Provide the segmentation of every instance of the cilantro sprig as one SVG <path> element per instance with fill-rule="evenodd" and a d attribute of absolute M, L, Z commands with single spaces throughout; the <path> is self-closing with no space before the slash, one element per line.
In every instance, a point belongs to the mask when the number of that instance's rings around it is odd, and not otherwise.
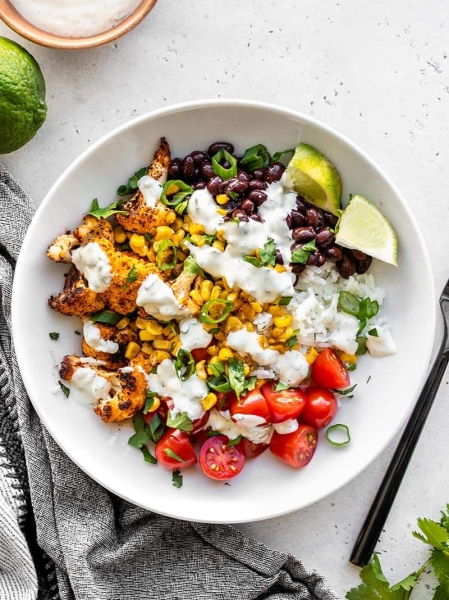
<path fill-rule="evenodd" d="M 124 202 L 123 200 L 109 204 L 109 205 L 103 208 L 99 207 L 98 199 L 95 198 L 92 202 L 90 210 L 87 214 L 93 216 L 98 219 L 102 218 L 106 219 L 114 214 L 128 215 L 128 212 L 122 209 Z"/>
<path fill-rule="evenodd" d="M 272 238 L 268 238 L 263 247 L 264 248 L 259 249 L 259 257 L 248 255 L 243 256 L 243 260 L 259 268 L 266 265 L 275 267 L 276 253 L 276 246 L 274 241 Z"/>
<path fill-rule="evenodd" d="M 413 536 L 432 548 L 431 556 L 421 567 L 392 586 L 383 573 L 378 555 L 374 554 L 369 564 L 362 569 L 360 575 L 362 582 L 359 586 L 348 591 L 346 595 L 346 600 L 409 600 L 413 590 L 421 575 L 428 567 L 432 567 L 434 573 L 439 583 L 438 587 L 434 590 L 433 600 L 443 600 L 449 597 L 449 503 L 445 511 L 441 511 L 441 519 L 439 523 L 427 518 L 417 518 L 417 524 L 420 531 L 413 531 Z"/>

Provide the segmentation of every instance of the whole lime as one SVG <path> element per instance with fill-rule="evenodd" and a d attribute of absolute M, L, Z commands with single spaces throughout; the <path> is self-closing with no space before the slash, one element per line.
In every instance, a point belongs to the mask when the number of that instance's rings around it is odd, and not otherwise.
<path fill-rule="evenodd" d="M 47 111 L 45 96 L 46 91 L 44 78 L 37 62 L 25 49 L 16 43 L 4 37 L 0 37 L 0 154 L 5 154 L 15 151 L 32 139 L 45 120 Z"/>

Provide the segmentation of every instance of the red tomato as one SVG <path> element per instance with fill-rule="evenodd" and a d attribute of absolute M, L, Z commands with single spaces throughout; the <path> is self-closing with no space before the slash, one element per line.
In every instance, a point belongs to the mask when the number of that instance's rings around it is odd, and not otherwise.
<path fill-rule="evenodd" d="M 193 421 L 193 428 L 191 433 L 194 434 L 198 433 L 201 430 L 205 427 L 209 419 L 209 415 L 210 411 L 206 411 L 203 416 Z"/>
<path fill-rule="evenodd" d="M 334 395 L 330 390 L 318 387 L 311 387 L 305 390 L 307 401 L 301 416 L 301 421 L 317 428 L 321 428 L 326 426 L 331 422 L 337 411 L 337 403 Z"/>
<path fill-rule="evenodd" d="M 268 445 L 263 443 L 255 443 L 251 441 L 246 438 L 242 438 L 241 442 L 238 445 L 241 450 L 246 458 L 254 458 L 258 456 L 264 452 L 268 447 Z"/>
<path fill-rule="evenodd" d="M 215 408 L 221 411 L 225 411 L 229 410 L 232 403 L 236 399 L 235 392 L 222 393 L 224 392 L 215 392 L 217 396 L 217 402 Z"/>
<path fill-rule="evenodd" d="M 192 349 L 191 353 L 196 363 L 210 358 L 210 356 L 207 352 L 207 348 L 215 344 L 215 338 L 212 338 L 211 342 L 210 342 L 206 348 L 202 348 Z"/>
<path fill-rule="evenodd" d="M 315 452 L 318 439 L 317 431 L 314 427 L 300 424 L 297 430 L 288 434 L 280 434 L 274 431 L 270 444 L 270 451 L 281 460 L 294 467 L 299 468 L 306 466 L 311 460 Z"/>
<path fill-rule="evenodd" d="M 252 390 L 242 397 L 241 397 L 239 402 L 235 396 L 231 403 L 230 410 L 232 419 L 236 422 L 240 422 L 240 415 L 254 415 L 263 418 L 265 422 L 270 422 L 271 418 L 267 403 L 263 395 L 257 390 Z"/>
<path fill-rule="evenodd" d="M 350 377 L 345 367 L 333 350 L 329 348 L 324 349 L 313 363 L 311 367 L 313 382 L 317 385 L 325 388 L 336 389 L 347 387 L 350 383 Z"/>
<path fill-rule="evenodd" d="M 202 446 L 200 453 L 200 465 L 204 473 L 209 477 L 216 480 L 227 480 L 234 477 L 240 473 L 244 465 L 244 455 L 237 445 L 233 446 L 229 446 L 229 439 L 225 436 L 214 436 L 207 439 Z"/>
<path fill-rule="evenodd" d="M 155 454 L 158 461 L 164 468 L 172 470 L 180 469 L 184 469 L 198 462 L 191 442 L 187 433 L 176 429 L 168 429 L 156 444 L 155 450 Z M 182 461 L 180 461 L 169 454 L 175 453 Z"/>
<path fill-rule="evenodd" d="M 292 389 L 288 389 L 276 392 L 275 389 L 277 382 L 267 382 L 261 387 L 261 391 L 267 403 L 271 416 L 271 423 L 279 423 L 291 419 L 295 419 L 301 414 L 306 402 L 306 397 L 303 391 L 298 388 Z"/>

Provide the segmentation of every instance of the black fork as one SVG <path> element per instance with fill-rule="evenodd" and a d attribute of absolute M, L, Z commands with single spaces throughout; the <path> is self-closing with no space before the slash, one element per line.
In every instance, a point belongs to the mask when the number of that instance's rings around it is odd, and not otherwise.
<path fill-rule="evenodd" d="M 433 403 L 449 360 L 448 328 L 449 318 L 449 282 L 448 280 L 440 297 L 440 305 L 444 320 L 444 329 L 442 342 L 434 363 L 411 415 L 392 459 L 356 541 L 350 559 L 352 564 L 362 567 L 369 562 L 393 503 Z"/>

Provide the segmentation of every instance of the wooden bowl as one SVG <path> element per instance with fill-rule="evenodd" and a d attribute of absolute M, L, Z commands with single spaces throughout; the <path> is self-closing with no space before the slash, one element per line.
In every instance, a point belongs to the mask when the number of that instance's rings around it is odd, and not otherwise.
<path fill-rule="evenodd" d="M 61 36 L 44 31 L 26 20 L 15 8 L 8 0 L 0 0 L 0 19 L 19 35 L 37 44 L 48 47 L 60 49 L 72 50 L 85 49 L 103 45 L 111 42 L 126 34 L 139 24 L 152 9 L 158 0 L 142 0 L 138 7 L 124 20 L 115 27 L 99 34 L 93 36 L 83 37 L 69 37 Z"/>

